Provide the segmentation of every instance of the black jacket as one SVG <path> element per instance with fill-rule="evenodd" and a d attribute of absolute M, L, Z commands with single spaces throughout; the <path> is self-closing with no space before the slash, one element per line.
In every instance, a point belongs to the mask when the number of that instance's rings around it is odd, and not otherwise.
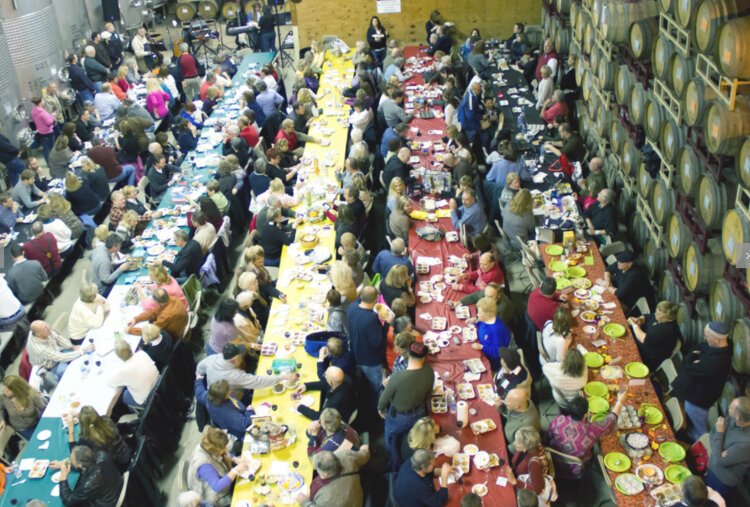
<path fill-rule="evenodd" d="M 79 64 L 71 64 L 67 65 L 69 80 L 72 88 L 78 91 L 88 90 L 95 94 L 96 89 L 94 84 L 85 71 Z"/>
<path fill-rule="evenodd" d="M 69 202 L 70 200 L 72 211 L 78 216 L 84 214 L 92 210 L 101 204 L 101 200 L 99 198 L 91 189 L 86 181 L 84 180 L 81 188 L 73 192 L 69 191 L 66 191 L 66 197 Z"/>
<path fill-rule="evenodd" d="M 123 473 L 129 468 L 133 451 L 122 437 L 117 428 L 116 424 L 106 415 L 105 420 L 109 426 L 115 433 L 115 438 L 107 445 L 101 447 L 85 438 L 79 438 L 78 442 L 70 442 L 69 445 L 71 450 L 78 445 L 85 445 L 97 451 L 103 451 L 109 454 L 120 472 Z"/>
<path fill-rule="evenodd" d="M 91 81 L 98 82 L 103 82 L 107 81 L 108 73 L 108 69 L 94 58 L 88 57 L 84 58 L 83 66 L 86 74 Z"/>
<path fill-rule="evenodd" d="M 101 42 L 94 44 L 94 47 L 96 55 L 95 57 L 97 61 L 107 68 L 111 68 L 112 64 L 110 56 L 107 47 L 104 42 Z"/>
<path fill-rule="evenodd" d="M 703 342 L 694 350 L 685 357 L 679 373 L 672 386 L 675 396 L 682 400 L 687 401 L 702 408 L 707 409 L 719 398 L 730 371 L 732 356 L 732 347 L 714 348 Z"/>
<path fill-rule="evenodd" d="M 161 331 L 161 341 L 156 345 L 152 345 L 153 342 L 143 344 L 142 348 L 154 362 L 157 367 L 160 371 L 170 362 L 174 346 L 173 341 L 169 334 L 164 331 Z"/>
<path fill-rule="evenodd" d="M 79 118 L 76 122 L 76 133 L 79 138 L 82 142 L 89 142 L 94 136 L 95 126 L 90 123 L 85 123 Z"/>
<path fill-rule="evenodd" d="M 186 277 L 192 274 L 198 275 L 203 262 L 203 254 L 200 245 L 194 240 L 190 239 L 182 249 L 178 252 L 173 263 L 165 261 L 162 264 L 170 270 L 173 277 Z"/>
<path fill-rule="evenodd" d="M 106 201 L 110 195 L 110 188 L 106 173 L 103 168 L 99 167 L 93 172 L 87 172 L 83 173 L 84 178 L 93 192 L 97 195 L 102 202 Z"/>
<path fill-rule="evenodd" d="M 115 33 L 112 36 L 106 44 L 107 51 L 109 55 L 110 59 L 113 64 L 119 63 L 122 59 L 123 47 L 123 43 L 121 38 L 119 34 Z"/>
<path fill-rule="evenodd" d="M 406 185 L 409 183 L 409 176 L 410 166 L 404 163 L 396 156 L 392 156 L 386 164 L 383 173 L 384 187 L 388 189 L 391 181 L 394 177 L 400 177 Z"/>
<path fill-rule="evenodd" d="M 329 386 L 325 380 L 325 371 L 327 362 L 323 361 L 317 362 L 319 381 L 305 383 L 306 391 L 312 391 L 316 390 L 320 391 L 324 400 L 320 406 L 320 411 L 313 410 L 306 406 L 302 405 L 298 408 L 299 413 L 312 420 L 318 419 L 321 411 L 326 408 L 334 408 L 340 412 L 343 421 L 348 421 L 355 408 L 355 392 L 352 379 L 348 375 L 344 375 L 344 382 L 336 389 L 331 391 Z"/>
<path fill-rule="evenodd" d="M 17 158 L 19 154 L 19 150 L 12 144 L 8 138 L 1 134 L 0 135 L 0 162 L 6 164 Z"/>
<path fill-rule="evenodd" d="M 106 452 L 100 451 L 96 453 L 96 463 L 82 472 L 76 485 L 72 491 L 67 480 L 61 481 L 60 486 L 60 497 L 64 506 L 114 507 L 119 497 L 123 483 L 123 479 L 114 462 Z"/>
<path fill-rule="evenodd" d="M 149 183 L 148 184 L 150 191 L 150 196 L 159 201 L 167 191 L 171 177 L 174 172 L 179 172 L 179 169 L 167 163 L 160 173 L 153 166 L 148 170 L 147 175 Z"/>
<path fill-rule="evenodd" d="M 267 259 L 277 259 L 281 257 L 282 249 L 284 245 L 290 245 L 294 242 L 295 232 L 292 228 L 288 229 L 280 227 L 277 224 L 269 225 L 265 227 L 260 235 L 259 243 L 263 248 Z"/>

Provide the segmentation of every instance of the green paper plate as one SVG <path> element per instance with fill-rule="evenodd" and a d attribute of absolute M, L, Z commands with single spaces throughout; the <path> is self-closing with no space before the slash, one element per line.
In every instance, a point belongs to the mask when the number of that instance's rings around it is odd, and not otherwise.
<path fill-rule="evenodd" d="M 566 288 L 570 286 L 572 283 L 568 278 L 557 278 L 556 281 L 556 286 L 557 290 L 561 290 Z"/>
<path fill-rule="evenodd" d="M 606 413 L 601 413 L 599 414 L 592 414 L 589 419 L 591 422 L 595 422 L 603 420 L 607 418 L 608 414 Z"/>
<path fill-rule="evenodd" d="M 644 491 L 644 486 L 642 481 L 635 474 L 629 473 L 618 475 L 615 481 L 615 486 L 618 491 L 623 495 L 630 496 L 639 494 Z M 622 484 L 627 481 L 632 483 L 634 488 L 637 488 L 631 491 L 627 491 Z"/>
<path fill-rule="evenodd" d="M 601 414 L 609 412 L 609 402 L 605 398 L 597 396 L 593 396 L 588 399 L 589 412 L 597 414 Z"/>
<path fill-rule="evenodd" d="M 681 484 L 688 476 L 692 475 L 691 471 L 687 468 L 681 465 L 668 465 L 664 470 L 664 475 L 668 481 L 674 484 Z"/>
<path fill-rule="evenodd" d="M 649 375 L 649 371 L 648 367 L 644 364 L 639 362 L 633 362 L 627 364 L 624 369 L 627 375 L 632 378 L 644 378 Z"/>
<path fill-rule="evenodd" d="M 567 268 L 566 273 L 569 278 L 580 278 L 585 277 L 587 273 L 585 269 L 581 267 L 577 266 Z"/>
<path fill-rule="evenodd" d="M 560 245 L 549 245 L 545 250 L 547 254 L 551 255 L 552 256 L 558 256 L 562 254 L 564 250 L 562 246 Z"/>
<path fill-rule="evenodd" d="M 606 467 L 610 470 L 614 472 L 621 473 L 626 471 L 630 469 L 631 465 L 631 461 L 629 457 L 623 453 L 617 452 L 610 452 L 604 456 L 603 460 Z"/>
<path fill-rule="evenodd" d="M 642 404 L 638 411 L 638 415 L 644 418 L 645 423 L 653 425 L 661 423 L 663 421 L 664 415 L 656 406 L 648 404 Z"/>
<path fill-rule="evenodd" d="M 607 323 L 603 329 L 605 334 L 613 338 L 619 338 L 625 335 L 626 330 L 625 327 L 620 324 L 616 323 Z"/>
<path fill-rule="evenodd" d="M 550 262 L 549 266 L 550 270 L 557 272 L 561 272 L 566 270 L 567 269 L 567 265 L 565 262 L 561 261 L 557 260 L 559 261 L 554 261 Z"/>
<path fill-rule="evenodd" d="M 681 461 L 686 457 L 686 452 L 684 448 L 675 442 L 665 442 L 660 445 L 658 452 L 660 456 L 665 460 L 671 462 L 676 462 Z"/>
<path fill-rule="evenodd" d="M 608 396 L 608 389 L 606 385 L 602 382 L 597 381 L 593 381 L 586 384 L 584 388 L 585 393 L 589 396 L 604 397 Z"/>
<path fill-rule="evenodd" d="M 594 352 L 589 352 L 584 355 L 586 365 L 590 368 L 598 368 L 602 366 L 604 362 L 604 358 L 601 354 Z"/>

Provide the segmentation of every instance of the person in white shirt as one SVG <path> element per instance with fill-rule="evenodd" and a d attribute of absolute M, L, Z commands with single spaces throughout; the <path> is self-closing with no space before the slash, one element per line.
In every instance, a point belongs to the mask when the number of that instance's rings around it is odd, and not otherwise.
<path fill-rule="evenodd" d="M 266 83 L 267 88 L 270 90 L 277 91 L 277 85 L 278 85 L 276 80 L 266 67 L 262 67 L 260 71 L 260 75 L 262 80 Z"/>
<path fill-rule="evenodd" d="M 582 395 L 580 391 L 584 387 L 588 380 L 588 371 L 583 356 L 578 349 L 573 348 L 568 350 L 563 362 L 550 362 L 543 365 L 543 373 L 548 380 L 552 389 L 553 397 L 555 401 L 559 406 L 563 407 L 571 400 Z"/>
<path fill-rule="evenodd" d="M 358 99 L 353 102 L 354 111 L 350 117 L 350 125 L 354 128 L 358 129 L 363 132 L 365 132 L 372 121 L 374 116 L 371 109 L 365 108 L 364 103 Z"/>
<path fill-rule="evenodd" d="M 542 331 L 542 350 L 540 350 L 540 364 L 543 365 L 549 362 L 561 362 L 563 361 L 572 342 L 572 335 L 571 331 L 572 323 L 572 318 L 566 307 L 558 307 L 553 316 L 553 320 L 547 321 Z"/>
<path fill-rule="evenodd" d="M 0 330 L 4 330 L 12 328 L 15 324 L 25 316 L 25 310 L 23 306 L 10 289 L 4 277 L 0 277 L 0 299 L 3 303 L 0 307 Z"/>
<path fill-rule="evenodd" d="M 72 231 L 61 219 L 53 217 L 50 209 L 44 204 L 39 210 L 39 214 L 38 218 L 42 221 L 43 230 L 52 234 L 56 239 L 59 251 L 61 255 L 65 255 L 76 242 L 72 237 Z"/>
<path fill-rule="evenodd" d="M 214 226 L 206 221 L 206 217 L 200 210 L 196 210 L 191 216 L 191 220 L 196 229 L 193 238 L 201 247 L 203 254 L 205 255 L 213 244 L 216 238 L 217 232 Z"/>
<path fill-rule="evenodd" d="M 541 110 L 544 105 L 551 99 L 554 91 L 554 82 L 552 78 L 552 71 L 549 66 L 546 65 L 541 68 L 540 72 L 542 76 L 542 80 L 538 83 L 536 109 Z"/>
<path fill-rule="evenodd" d="M 460 132 L 461 128 L 461 125 L 458 119 L 458 114 L 459 100 L 456 96 L 452 96 L 448 98 L 444 111 L 446 127 L 451 126 L 455 126 Z"/>
<path fill-rule="evenodd" d="M 158 369 L 149 355 L 143 349 L 133 353 L 129 344 L 122 339 L 116 339 L 114 348 L 116 356 L 124 362 L 114 371 L 109 375 L 108 384 L 112 387 L 124 387 L 122 394 L 122 402 L 131 407 L 140 407 L 144 405 L 157 382 L 159 375 Z"/>
<path fill-rule="evenodd" d="M 81 288 L 79 292 L 79 298 L 74 304 L 71 310 L 68 322 L 68 332 L 71 342 L 75 344 L 80 344 L 91 329 L 97 329 L 102 326 L 110 310 L 109 304 L 105 298 L 98 294 L 98 290 L 96 285 L 92 283 L 85 283 Z"/>
<path fill-rule="evenodd" d="M 40 319 L 31 323 L 26 347 L 30 364 L 44 368 L 55 375 L 58 379 L 62 376 L 70 362 L 79 357 L 85 352 L 94 350 L 94 344 L 87 344 L 80 347 L 74 345 L 66 338 L 52 331 L 51 327 L 45 322 Z"/>
<path fill-rule="evenodd" d="M 138 69 L 141 74 L 146 74 L 149 70 L 146 60 L 146 56 L 149 54 L 146 50 L 146 46 L 148 43 L 146 36 L 146 29 L 142 27 L 137 30 L 137 34 L 133 38 L 131 42 L 131 46 L 137 62 Z"/>

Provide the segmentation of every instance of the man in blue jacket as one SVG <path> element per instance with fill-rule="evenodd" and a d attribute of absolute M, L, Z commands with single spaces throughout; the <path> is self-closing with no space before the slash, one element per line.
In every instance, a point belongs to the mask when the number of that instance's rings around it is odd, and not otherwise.
<path fill-rule="evenodd" d="M 77 55 L 73 54 L 67 58 L 67 67 L 69 79 L 71 86 L 76 92 L 76 98 L 80 105 L 83 105 L 85 101 L 93 101 L 97 89 L 93 81 L 87 75 L 84 69 L 79 65 Z"/>
<path fill-rule="evenodd" d="M 459 106 L 458 113 L 458 119 L 462 126 L 462 129 L 467 136 L 470 142 L 473 142 L 480 129 L 480 121 L 483 115 L 482 106 L 480 101 L 481 91 L 481 81 L 474 79 L 465 93 Z"/>
<path fill-rule="evenodd" d="M 252 421 L 252 417 L 255 413 L 252 407 L 247 407 L 240 401 L 231 396 L 229 383 L 225 380 L 214 381 L 206 390 L 206 382 L 204 378 L 199 376 L 195 381 L 194 386 L 196 402 L 205 407 L 215 427 L 225 430 L 236 437 L 241 443 L 244 439 L 245 434 Z"/>

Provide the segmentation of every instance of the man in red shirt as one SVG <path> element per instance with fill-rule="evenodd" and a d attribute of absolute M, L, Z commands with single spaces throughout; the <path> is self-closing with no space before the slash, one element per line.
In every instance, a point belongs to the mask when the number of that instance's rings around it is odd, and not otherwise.
<path fill-rule="evenodd" d="M 289 151 L 294 153 L 299 156 L 302 156 L 304 149 L 300 145 L 298 141 L 318 143 L 319 141 L 313 137 L 300 132 L 295 131 L 294 125 L 294 121 L 290 119 L 286 119 L 282 121 L 281 126 L 275 138 L 275 142 L 277 142 L 281 139 L 286 139 L 289 147 Z"/>
<path fill-rule="evenodd" d="M 554 313 L 562 301 L 559 295 L 556 291 L 556 282 L 554 278 L 548 277 L 542 283 L 540 287 L 533 289 L 529 296 L 528 302 L 527 313 L 537 330 L 541 331 L 548 320 L 552 320 Z"/>
<path fill-rule="evenodd" d="M 189 48 L 187 43 L 180 43 L 179 48 L 182 54 L 179 59 L 179 64 L 181 72 L 183 89 L 187 102 L 193 101 L 200 91 L 201 84 L 198 72 L 198 64 L 196 58 L 188 52 Z"/>
<path fill-rule="evenodd" d="M 239 136 L 242 137 L 250 148 L 254 148 L 259 142 L 259 135 L 258 131 L 254 125 L 255 121 L 255 115 L 253 111 L 249 110 L 244 115 L 239 118 L 238 123 L 241 129 Z"/>
<path fill-rule="evenodd" d="M 49 232 L 44 232 L 43 226 L 40 221 L 35 221 L 32 225 L 31 231 L 33 235 L 32 239 L 26 241 L 23 245 L 24 256 L 29 260 L 35 260 L 41 263 L 41 264 L 50 279 L 59 273 L 62 262 L 55 237 Z"/>
<path fill-rule="evenodd" d="M 555 77 L 559 61 L 559 57 L 554 48 L 552 41 L 549 38 L 545 40 L 543 48 L 544 52 L 539 58 L 535 72 L 535 77 L 538 82 L 542 80 L 541 72 L 541 68 L 546 65 L 552 70 L 552 77 Z"/>
<path fill-rule="evenodd" d="M 494 282 L 504 288 L 504 274 L 493 254 L 488 252 L 481 255 L 479 259 L 479 269 L 462 275 L 458 279 L 458 283 L 452 285 L 453 290 L 467 293 L 473 293 L 485 289 L 487 285 Z"/>
<path fill-rule="evenodd" d="M 92 139 L 92 147 L 87 154 L 91 160 L 102 167 L 106 175 L 109 182 L 123 183 L 129 185 L 134 185 L 135 181 L 135 166 L 131 164 L 122 167 L 119 161 L 115 149 L 104 144 L 100 139 L 96 137 Z"/>

